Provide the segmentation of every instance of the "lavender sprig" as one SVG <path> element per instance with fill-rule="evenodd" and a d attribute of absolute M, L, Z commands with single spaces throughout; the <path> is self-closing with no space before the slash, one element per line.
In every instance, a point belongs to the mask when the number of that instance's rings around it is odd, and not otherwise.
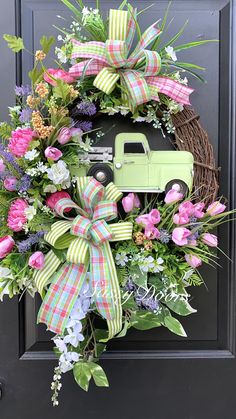
<path fill-rule="evenodd" d="M 10 165 L 16 170 L 19 175 L 22 175 L 24 172 L 21 168 L 17 163 L 13 154 L 6 150 L 3 144 L 1 142 L 0 144 L 0 154 L 6 162 Z"/>
<path fill-rule="evenodd" d="M 35 234 L 30 234 L 27 239 L 17 243 L 17 247 L 19 252 L 21 253 L 25 253 L 30 250 L 32 246 L 38 243 L 44 235 L 45 233 L 45 231 L 40 231 Z"/>
<path fill-rule="evenodd" d="M 74 112 L 77 114 L 91 116 L 95 115 L 97 111 L 97 109 L 94 103 L 87 101 L 86 102 L 82 102 L 77 105 Z"/>

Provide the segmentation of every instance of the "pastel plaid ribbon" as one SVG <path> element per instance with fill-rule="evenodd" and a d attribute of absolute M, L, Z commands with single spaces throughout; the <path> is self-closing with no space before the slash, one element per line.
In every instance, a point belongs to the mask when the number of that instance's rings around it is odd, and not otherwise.
<path fill-rule="evenodd" d="M 86 59 L 75 64 L 69 70 L 70 74 L 75 77 L 88 76 L 96 76 L 93 82 L 94 86 L 108 95 L 114 90 L 120 79 L 122 92 L 121 95 L 124 100 L 124 104 L 128 104 L 133 112 L 137 106 L 152 100 L 159 101 L 158 93 L 162 93 L 182 104 L 190 104 L 189 97 L 194 90 L 182 84 L 181 84 L 170 78 L 158 76 L 161 69 L 161 59 L 159 54 L 155 51 L 147 50 L 148 46 L 161 34 L 160 30 L 156 27 L 156 23 L 150 26 L 142 35 L 134 51 L 130 55 L 130 50 L 135 33 L 135 29 L 136 9 L 131 8 L 130 11 L 118 10 L 110 9 L 109 24 L 109 38 L 105 43 L 93 41 L 84 43 L 72 39 L 73 46 L 72 59 Z"/>
<path fill-rule="evenodd" d="M 80 202 L 80 206 L 69 199 L 60 199 L 56 205 L 55 210 L 59 216 L 68 219 L 59 221 L 53 224 L 50 231 L 45 235 L 45 240 L 57 249 L 67 249 L 67 260 L 54 275 L 38 314 L 38 321 L 46 324 L 48 329 L 56 333 L 63 333 L 67 323 L 68 318 L 84 282 L 89 268 L 91 273 L 94 298 L 99 313 L 107 320 L 110 338 L 120 331 L 122 324 L 122 315 L 120 291 L 115 265 L 110 247 L 109 241 L 129 240 L 132 236 L 132 223 L 126 222 L 107 224 L 117 217 L 117 202 L 122 195 L 112 182 L 105 188 L 92 177 L 80 177 L 78 181 L 78 190 Z M 35 279 L 41 294 L 44 284 L 48 283 L 49 278 L 45 273 L 46 265 L 42 271 Z M 66 217 L 65 212 L 69 207 L 76 210 L 78 214 L 74 219 Z"/>

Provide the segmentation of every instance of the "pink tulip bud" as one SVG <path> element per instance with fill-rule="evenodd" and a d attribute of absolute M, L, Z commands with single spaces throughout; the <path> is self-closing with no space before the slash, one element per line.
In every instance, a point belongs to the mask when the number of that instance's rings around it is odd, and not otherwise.
<path fill-rule="evenodd" d="M 160 212 L 156 209 L 152 209 L 148 215 L 148 219 L 151 224 L 157 224 L 159 223 L 161 218 L 160 216 Z"/>
<path fill-rule="evenodd" d="M 133 193 L 129 193 L 127 196 L 122 199 L 122 204 L 125 212 L 128 213 L 132 211 L 133 211 L 134 208 L 139 208 L 141 204 L 140 205 L 140 201 L 137 195 Z"/>
<path fill-rule="evenodd" d="M 15 244 L 15 242 L 11 236 L 6 236 L 1 238 L 0 239 L 0 259 L 1 259 L 7 256 L 11 251 Z"/>
<path fill-rule="evenodd" d="M 6 167 L 4 163 L 3 159 L 0 158 L 0 173 L 3 173 L 5 171 Z"/>
<path fill-rule="evenodd" d="M 202 210 L 204 209 L 205 205 L 203 202 L 199 202 L 201 203 L 198 203 L 194 205 L 194 209 L 193 216 L 195 216 L 197 218 L 202 218 L 205 214 Z"/>
<path fill-rule="evenodd" d="M 172 233 L 172 239 L 174 242 L 176 244 L 180 246 L 184 246 L 188 244 L 188 237 L 192 234 L 191 231 L 183 227 L 178 227 L 174 229 Z"/>
<path fill-rule="evenodd" d="M 179 190 L 175 188 L 173 187 L 175 186 L 174 184 L 172 189 L 168 191 L 165 197 L 164 202 L 167 204 L 172 204 L 177 202 L 182 199 L 183 199 L 183 194 L 179 192 Z"/>
<path fill-rule="evenodd" d="M 173 216 L 173 222 L 178 225 L 182 225 L 190 223 L 189 222 L 189 218 L 187 214 L 185 213 L 178 213 Z"/>
<path fill-rule="evenodd" d="M 43 268 L 45 263 L 45 260 L 44 255 L 41 251 L 37 251 L 31 255 L 28 262 L 28 265 L 33 268 L 39 270 Z"/>
<path fill-rule="evenodd" d="M 145 226 L 149 224 L 150 224 L 148 214 L 145 214 L 138 216 L 135 220 L 137 224 L 141 224 L 141 225 Z"/>
<path fill-rule="evenodd" d="M 185 257 L 186 262 L 193 268 L 196 268 L 202 265 L 202 260 L 198 257 L 193 254 L 186 254 Z"/>
<path fill-rule="evenodd" d="M 63 155 L 61 151 L 57 148 L 50 146 L 46 148 L 44 153 L 46 158 L 50 159 L 54 161 L 55 161 L 59 160 L 62 156 Z"/>
<path fill-rule="evenodd" d="M 208 215 L 213 216 L 217 215 L 225 211 L 226 207 L 225 205 L 220 203 L 219 201 L 216 201 L 214 202 L 208 206 L 207 211 L 206 211 Z"/>
<path fill-rule="evenodd" d="M 6 178 L 3 183 L 4 186 L 7 191 L 15 191 L 16 189 L 17 178 L 13 177 L 8 177 L 10 178 Z"/>
<path fill-rule="evenodd" d="M 58 136 L 57 139 L 58 142 L 63 145 L 64 144 L 65 144 L 70 141 L 71 135 L 70 128 L 66 127 L 63 127 L 60 131 Z"/>
<path fill-rule="evenodd" d="M 213 234 L 208 233 L 204 233 L 201 238 L 202 238 L 202 242 L 209 246 L 210 247 L 217 247 L 218 245 L 218 241 L 217 236 L 216 236 Z"/>
<path fill-rule="evenodd" d="M 160 233 L 158 229 L 152 224 L 147 224 L 149 225 L 146 225 L 144 233 L 147 239 L 152 240 L 157 239 L 160 235 Z"/>

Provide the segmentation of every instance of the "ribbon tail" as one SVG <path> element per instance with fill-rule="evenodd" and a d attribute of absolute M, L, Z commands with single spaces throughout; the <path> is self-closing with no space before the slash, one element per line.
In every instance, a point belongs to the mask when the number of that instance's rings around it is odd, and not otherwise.
<path fill-rule="evenodd" d="M 49 330 L 57 334 L 63 333 L 76 300 L 83 284 L 85 280 L 88 267 L 88 265 L 78 264 L 80 265 L 65 263 L 55 276 L 45 297 L 39 310 L 37 322 L 46 324 Z"/>
<path fill-rule="evenodd" d="M 52 250 L 50 250 L 45 257 L 45 264 L 43 269 L 34 272 L 33 278 L 36 285 L 37 289 L 41 296 L 43 295 L 43 291 L 45 286 L 49 283 L 50 278 L 54 273 L 57 269 L 61 263 L 61 261 L 60 260 Z"/>
<path fill-rule="evenodd" d="M 93 83 L 94 86 L 108 95 L 112 93 L 116 86 L 116 84 L 120 77 L 115 68 L 110 67 L 106 67 L 101 70 L 95 79 Z"/>
<path fill-rule="evenodd" d="M 147 82 L 150 87 L 151 87 L 152 93 L 152 99 L 155 100 L 155 94 L 153 90 L 154 89 L 160 93 L 164 94 L 177 102 L 182 104 L 185 105 L 189 105 L 190 103 L 189 97 L 192 92 L 195 90 L 187 86 L 179 83 L 167 77 L 146 77 Z"/>
<path fill-rule="evenodd" d="M 142 77 L 140 73 L 134 70 L 125 70 L 127 71 L 122 71 L 120 72 L 122 83 L 124 83 L 125 87 L 127 88 L 128 92 L 129 105 L 131 110 L 134 111 L 137 106 L 144 103 L 148 102 L 151 100 L 151 96 L 149 88 L 147 83 L 144 77 Z"/>
<path fill-rule="evenodd" d="M 89 60 L 83 61 L 79 63 L 74 64 L 71 68 L 70 66 L 69 73 L 74 77 L 78 77 L 96 75 L 104 68 L 108 65 L 98 59 L 91 59 Z"/>

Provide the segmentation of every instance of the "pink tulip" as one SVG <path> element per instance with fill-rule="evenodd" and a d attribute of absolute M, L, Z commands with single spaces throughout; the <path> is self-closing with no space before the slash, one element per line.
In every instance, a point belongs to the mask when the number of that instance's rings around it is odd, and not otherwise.
<path fill-rule="evenodd" d="M 175 243 L 180 246 L 184 246 L 188 244 L 188 238 L 191 234 L 191 231 L 183 227 L 178 227 L 174 229 L 172 233 L 172 239 L 174 242 Z"/>
<path fill-rule="evenodd" d="M 197 246 L 197 240 L 194 238 L 191 237 L 191 235 L 188 239 L 188 245 L 196 247 L 194 246 Z"/>
<path fill-rule="evenodd" d="M 208 233 L 204 233 L 201 238 L 203 242 L 204 243 L 210 247 L 217 247 L 218 245 L 218 241 L 217 236 L 216 236 L 213 234 Z"/>
<path fill-rule="evenodd" d="M 75 80 L 76 79 L 67 72 L 61 69 L 58 69 L 48 68 L 44 74 L 44 80 L 48 83 L 55 87 L 56 85 L 57 87 L 57 81 L 54 79 L 58 79 L 64 81 L 64 82 L 69 84 L 74 82 Z"/>
<path fill-rule="evenodd" d="M 141 225 L 145 226 L 149 224 L 150 224 L 148 214 L 145 214 L 138 216 L 135 220 L 137 224 L 141 224 Z"/>
<path fill-rule="evenodd" d="M 16 189 L 17 178 L 13 177 L 9 177 L 5 179 L 3 183 L 6 190 L 9 191 L 15 191 Z"/>
<path fill-rule="evenodd" d="M 11 236 L 6 236 L 1 238 L 0 239 L 0 259 L 2 259 L 8 255 L 11 251 L 15 244 L 15 242 Z"/>
<path fill-rule="evenodd" d="M 144 233 L 147 239 L 152 240 L 157 239 L 160 235 L 160 233 L 158 229 L 152 224 L 147 224 L 145 228 L 145 229 Z"/>
<path fill-rule="evenodd" d="M 46 200 L 46 204 L 50 209 L 54 210 L 55 207 L 58 201 L 65 198 L 67 199 L 71 199 L 70 194 L 65 191 L 57 191 L 59 192 L 52 193 Z M 72 208 L 67 208 L 63 211 L 65 212 L 69 212 L 71 209 Z"/>
<path fill-rule="evenodd" d="M 81 137 L 83 133 L 82 129 L 78 128 L 70 128 L 70 132 L 72 137 L 77 137 L 81 138 Z"/>
<path fill-rule="evenodd" d="M 58 135 L 57 140 L 61 145 L 65 144 L 70 141 L 71 135 L 70 128 L 66 127 L 63 127 L 60 131 Z"/>
<path fill-rule="evenodd" d="M 5 171 L 6 167 L 4 163 L 3 159 L 0 158 L 0 173 L 3 173 Z"/>
<path fill-rule="evenodd" d="M 173 222 L 178 225 L 181 225 L 188 224 L 190 220 L 189 219 L 188 215 L 185 213 L 178 213 L 173 216 Z"/>
<path fill-rule="evenodd" d="M 194 206 L 191 201 L 186 201 L 184 202 L 179 205 L 179 210 L 178 208 L 179 213 L 183 213 L 189 216 L 192 216 L 194 212 Z"/>
<path fill-rule="evenodd" d="M 41 251 L 37 251 L 31 255 L 28 262 L 28 265 L 33 268 L 39 270 L 43 268 L 45 263 L 45 260 L 44 255 Z"/>
<path fill-rule="evenodd" d="M 197 218 L 202 218 L 205 214 L 202 210 L 204 209 L 205 205 L 203 202 L 201 202 L 194 205 L 194 210 L 193 215 Z"/>
<path fill-rule="evenodd" d="M 61 151 L 57 148 L 50 146 L 46 148 L 44 153 L 46 158 L 50 159 L 54 161 L 55 161 L 59 160 L 62 156 L 63 155 Z"/>
<path fill-rule="evenodd" d="M 183 194 L 179 192 L 179 189 L 173 187 L 176 185 L 173 185 L 172 189 L 168 191 L 165 197 L 164 202 L 167 204 L 172 204 L 177 202 L 183 198 Z M 178 186 L 177 184 L 176 186 Z"/>
<path fill-rule="evenodd" d="M 217 215 L 225 211 L 226 207 L 225 205 L 220 203 L 219 201 L 216 201 L 209 205 L 206 211 L 208 215 L 213 216 Z"/>
<path fill-rule="evenodd" d="M 196 268 L 202 265 L 202 260 L 198 257 L 193 254 L 186 254 L 185 257 L 186 262 L 193 268 Z"/>
<path fill-rule="evenodd" d="M 151 225 L 152 224 L 157 224 L 159 223 L 161 218 L 160 216 L 160 212 L 156 209 L 152 209 L 148 215 L 148 219 Z"/>
<path fill-rule="evenodd" d="M 129 193 L 127 196 L 122 199 L 122 204 L 125 212 L 128 213 L 132 211 L 133 211 L 134 208 L 138 208 L 140 207 L 140 203 L 139 199 L 137 195 L 133 193 Z"/>

